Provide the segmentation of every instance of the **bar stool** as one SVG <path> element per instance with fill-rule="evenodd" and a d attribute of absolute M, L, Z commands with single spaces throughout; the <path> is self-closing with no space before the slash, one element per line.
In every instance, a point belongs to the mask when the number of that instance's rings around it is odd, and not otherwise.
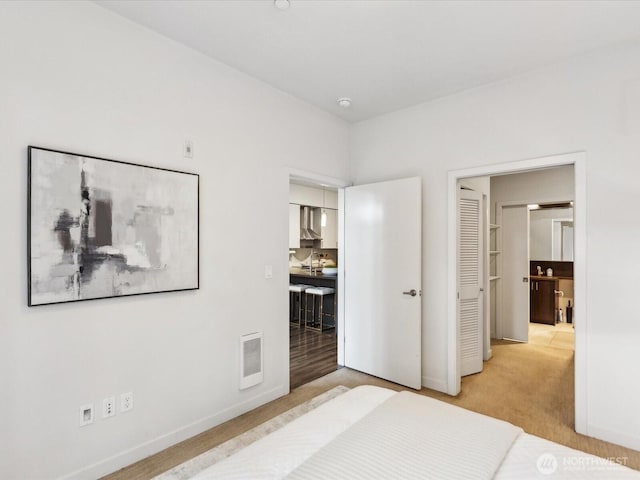
<path fill-rule="evenodd" d="M 290 325 L 303 326 L 302 319 L 303 301 L 303 297 L 302 293 L 307 289 L 312 287 L 310 285 L 298 284 L 289 284 L 290 302 Z M 297 322 L 295 313 L 297 309 Z M 306 321 L 306 314 L 305 319 Z"/>
<path fill-rule="evenodd" d="M 305 327 L 314 330 L 322 331 L 326 329 L 335 327 L 335 289 L 328 287 L 313 287 L 305 289 Z M 330 295 L 334 295 L 334 308 L 332 314 L 325 314 L 323 310 L 324 298 Z M 325 326 L 324 321 L 325 316 L 333 317 L 333 325 Z M 308 318 L 309 309 L 308 307 L 309 303 L 308 296 L 311 295 L 312 309 L 311 322 Z M 316 299 L 319 299 L 319 310 L 317 318 L 316 317 Z"/>

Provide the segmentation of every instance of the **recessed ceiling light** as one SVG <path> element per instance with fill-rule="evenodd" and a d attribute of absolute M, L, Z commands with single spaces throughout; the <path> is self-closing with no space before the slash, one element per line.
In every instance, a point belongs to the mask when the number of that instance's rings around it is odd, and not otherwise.
<path fill-rule="evenodd" d="M 348 108 L 351 106 L 352 102 L 353 101 L 349 98 L 345 97 L 337 99 L 337 103 L 338 105 L 343 108 Z"/>
<path fill-rule="evenodd" d="M 274 0 L 274 7 L 280 10 L 287 10 L 290 6 L 290 1 L 288 0 Z"/>

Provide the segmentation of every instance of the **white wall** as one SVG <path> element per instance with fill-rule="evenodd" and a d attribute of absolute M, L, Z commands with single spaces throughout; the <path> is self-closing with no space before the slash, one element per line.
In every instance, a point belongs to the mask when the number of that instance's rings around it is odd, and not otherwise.
<path fill-rule="evenodd" d="M 287 254 L 289 167 L 346 179 L 349 128 L 346 123 L 88 2 L 0 3 L 0 5 L 0 152 L 0 196 L 2 211 L 0 302 L 0 478 L 7 479 L 55 478 L 78 471 L 77 478 L 94 478 L 288 392 Z M 32 308 L 27 308 L 26 223 L 27 146 L 31 144 L 150 165 L 200 173 L 200 254 L 201 290 Z M 264 331 L 265 365 L 264 384 L 239 392 L 238 336 L 258 330 Z M 79 429 L 80 405 L 133 390 L 135 409 Z M 195 159 L 183 160 L 181 152 L 185 138 L 195 141 Z M 273 280 L 263 279 L 264 264 L 273 264 Z M 255 232 L 265 232 L 258 241 Z"/>
<path fill-rule="evenodd" d="M 569 165 L 522 173 L 493 176 L 491 178 L 492 205 L 490 218 L 495 219 L 496 207 L 497 203 L 515 203 L 526 204 L 564 202 L 574 200 L 574 169 L 573 165 Z"/>
<path fill-rule="evenodd" d="M 587 155 L 587 284 L 588 314 L 586 327 L 587 382 L 587 424 L 588 434 L 640 449 L 640 412 L 637 408 L 640 385 L 630 381 L 640 360 L 637 340 L 640 336 L 640 325 L 633 302 L 612 302 L 611 298 L 635 298 L 635 269 L 627 267 L 640 264 L 640 252 L 636 247 L 640 224 L 635 216 L 623 213 L 618 205 L 636 205 L 640 200 L 639 178 L 640 128 L 640 43 L 634 43 L 600 51 L 532 73 L 356 124 L 353 132 L 351 174 L 356 183 L 419 175 L 424 178 L 424 240 L 423 375 L 428 386 L 443 387 L 447 379 L 447 277 L 454 272 L 447 272 L 447 171 L 584 150 Z"/>

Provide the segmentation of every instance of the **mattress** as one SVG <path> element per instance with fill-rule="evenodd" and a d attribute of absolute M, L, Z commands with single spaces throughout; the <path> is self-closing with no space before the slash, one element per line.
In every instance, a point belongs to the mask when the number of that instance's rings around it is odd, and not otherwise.
<path fill-rule="evenodd" d="M 618 464 L 528 434 L 508 423 L 410 392 L 398 392 L 374 386 L 359 386 L 329 401 L 200 473 L 193 479 L 278 479 L 305 480 L 329 478 L 334 479 L 480 479 L 484 478 L 509 479 L 551 478 L 556 479 L 640 479 L 640 473 Z"/>

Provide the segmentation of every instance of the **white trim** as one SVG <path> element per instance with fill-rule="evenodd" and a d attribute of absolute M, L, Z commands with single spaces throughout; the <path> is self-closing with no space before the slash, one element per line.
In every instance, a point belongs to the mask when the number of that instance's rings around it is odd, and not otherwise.
<path fill-rule="evenodd" d="M 636 450 L 640 450 L 640 436 L 634 435 L 630 435 L 627 433 L 617 431 L 591 424 L 589 427 L 589 435 L 598 439 L 608 439 L 605 441 Z"/>
<path fill-rule="evenodd" d="M 198 420 L 190 424 L 121 452 L 95 463 L 59 477 L 58 480 L 78 480 L 90 478 L 99 478 L 116 471 L 141 459 L 149 456 L 229 420 L 269 402 L 288 394 L 288 381 L 286 385 L 281 385 L 239 404 L 235 404 L 213 415 Z"/>
<path fill-rule="evenodd" d="M 575 426 L 577 433 L 588 434 L 587 407 L 587 347 L 586 336 L 588 331 L 586 259 L 587 243 L 586 213 L 587 199 L 586 152 L 572 152 L 557 155 L 451 171 L 448 172 L 448 244 L 447 263 L 448 269 L 447 290 L 447 385 L 446 392 L 451 395 L 458 395 L 461 386 L 458 340 L 459 325 L 456 313 L 457 297 L 456 271 L 457 259 L 456 243 L 457 233 L 456 222 L 457 218 L 456 209 L 457 181 L 462 178 L 522 172 L 566 165 L 574 165 L 575 198 L 574 209 L 574 302 L 580 309 L 575 328 Z"/>
<path fill-rule="evenodd" d="M 579 305 L 579 312 L 578 322 L 575 326 L 575 378 L 574 382 L 575 400 L 575 431 L 582 434 L 590 435 L 588 424 L 588 397 L 587 386 L 588 358 L 587 341 L 588 326 L 587 303 L 587 179 L 586 163 L 587 159 L 586 153 L 582 153 L 580 157 L 574 164 L 575 190 L 574 195 L 575 199 L 574 206 L 574 278 L 574 304 Z"/>
<path fill-rule="evenodd" d="M 457 211 L 458 179 L 470 176 L 471 175 L 458 175 L 453 171 L 448 171 L 448 224 L 447 233 L 448 237 L 447 270 L 447 377 L 446 393 L 450 395 L 458 395 L 461 387 L 460 367 L 459 337 L 458 339 L 459 325 L 457 311 Z M 474 176 L 481 176 L 480 173 Z"/>
<path fill-rule="evenodd" d="M 344 188 L 352 185 L 353 183 L 349 181 L 312 172 L 291 168 L 286 169 L 289 185 L 292 180 L 297 180 L 322 186 L 338 188 L 338 269 L 337 280 L 338 300 L 336 325 L 337 347 L 337 361 L 338 365 L 344 365 L 344 311 L 345 299 L 344 297 L 345 273 L 343 269 L 344 261 Z M 288 271 L 288 259 L 285 270 Z M 290 373 L 290 365 L 288 360 L 288 370 Z"/>
<path fill-rule="evenodd" d="M 484 244 L 483 253 L 483 317 L 482 321 L 483 327 L 483 361 L 489 360 L 492 356 L 490 329 L 490 317 L 491 297 L 490 264 L 491 233 L 490 222 L 490 199 L 487 193 L 482 193 L 482 202 L 483 246 Z"/>
<path fill-rule="evenodd" d="M 345 308 L 345 270 L 341 267 L 345 264 L 344 259 L 345 231 L 345 188 L 338 189 L 338 267 L 337 286 L 338 302 L 337 307 L 338 311 L 338 315 L 336 323 L 337 349 L 337 364 L 344 367 L 345 359 L 345 341 L 344 330 Z"/>
<path fill-rule="evenodd" d="M 339 188 L 343 188 L 352 185 L 352 182 L 339 178 L 293 168 L 288 168 L 287 171 L 289 181 L 294 180 L 301 180 L 301 181 L 314 183 L 320 186 Z"/>
<path fill-rule="evenodd" d="M 423 387 L 431 389 L 442 392 L 446 391 L 447 385 L 446 380 L 439 379 L 432 377 L 422 376 L 421 381 Z"/>

